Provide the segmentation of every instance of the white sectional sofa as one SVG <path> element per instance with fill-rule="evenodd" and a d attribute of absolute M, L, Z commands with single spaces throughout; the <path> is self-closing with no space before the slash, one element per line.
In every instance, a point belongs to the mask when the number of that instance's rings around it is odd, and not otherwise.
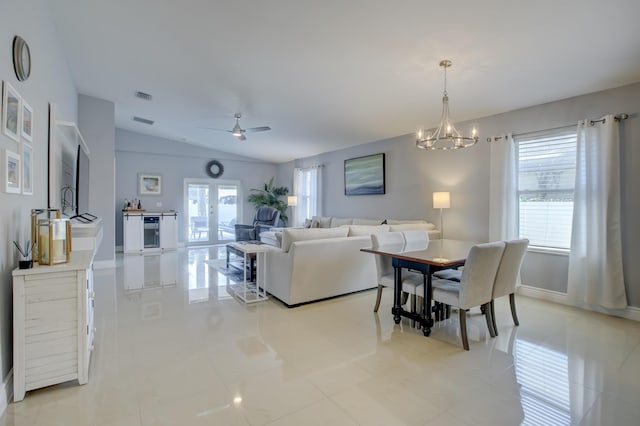
<path fill-rule="evenodd" d="M 263 242 L 276 246 L 280 249 L 267 251 L 263 264 L 258 265 L 259 270 L 264 267 L 267 291 L 287 305 L 292 306 L 377 287 L 377 280 L 374 256 L 359 250 L 371 246 L 371 234 L 380 232 L 399 231 L 418 229 L 428 230 L 431 239 L 439 239 L 439 232 L 434 225 L 423 221 L 395 221 L 387 220 L 385 224 L 381 224 L 384 220 L 330 218 L 319 223 L 338 225 L 305 229 L 301 228 L 287 228 L 260 236 Z M 371 224 L 361 224 L 367 220 Z M 353 225 L 354 221 L 361 223 Z"/>

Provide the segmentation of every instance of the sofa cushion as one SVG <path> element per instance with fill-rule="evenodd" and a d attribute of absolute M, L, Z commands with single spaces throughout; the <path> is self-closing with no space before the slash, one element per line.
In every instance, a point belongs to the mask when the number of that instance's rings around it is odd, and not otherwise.
<path fill-rule="evenodd" d="M 352 224 L 353 225 L 378 225 L 382 224 L 383 220 L 381 219 L 370 219 L 358 218 L 354 218 Z"/>
<path fill-rule="evenodd" d="M 389 225 L 349 225 L 349 232 L 348 236 L 355 236 L 368 235 L 375 234 L 383 232 L 389 232 Z"/>
<path fill-rule="evenodd" d="M 423 230 L 427 231 L 435 229 L 435 225 L 425 222 L 420 223 L 414 223 L 394 224 L 390 224 L 390 228 L 389 231 L 392 232 L 404 231 L 413 230 Z"/>
<path fill-rule="evenodd" d="M 353 222 L 353 218 L 339 218 L 333 217 L 332 216 L 330 224 L 331 223 L 330 227 L 332 228 L 339 227 L 345 225 L 351 225 Z"/>
<path fill-rule="evenodd" d="M 347 227 L 338 227 L 340 228 L 314 229 L 315 228 L 305 229 L 286 228 L 283 230 L 282 241 L 282 245 L 281 247 L 284 252 L 288 252 L 290 247 L 293 242 L 297 241 L 314 240 L 348 236 L 349 228 Z"/>
<path fill-rule="evenodd" d="M 387 223 L 390 225 L 408 224 L 423 223 L 427 223 L 427 221 L 425 220 L 401 220 L 391 219 L 387 219 Z"/>
<path fill-rule="evenodd" d="M 331 217 L 312 216 L 312 223 L 315 223 L 318 226 L 315 226 L 312 224 L 311 228 L 330 228 L 331 226 Z"/>
<path fill-rule="evenodd" d="M 267 231 L 260 233 L 260 241 L 266 244 L 276 247 L 280 247 L 282 238 L 282 229 L 277 231 Z"/>

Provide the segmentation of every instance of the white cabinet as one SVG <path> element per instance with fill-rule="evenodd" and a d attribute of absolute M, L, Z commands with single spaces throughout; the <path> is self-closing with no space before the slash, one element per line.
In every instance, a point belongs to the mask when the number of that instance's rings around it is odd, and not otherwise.
<path fill-rule="evenodd" d="M 139 213 L 123 213 L 123 249 L 124 253 L 139 253 L 143 251 L 144 247 L 143 220 L 143 215 Z"/>
<path fill-rule="evenodd" d="M 163 212 L 123 213 L 123 249 L 124 253 L 135 253 L 140 254 L 148 252 L 171 250 L 177 250 L 177 212 L 173 211 Z"/>
<path fill-rule="evenodd" d="M 94 252 L 90 250 L 84 251 L 72 251 L 70 262 L 52 266 L 35 265 L 32 269 L 17 269 L 13 271 L 13 299 L 14 401 L 21 401 L 27 391 L 76 379 L 81 384 L 87 383 L 94 333 L 93 320 L 94 298 L 92 269 Z"/>
<path fill-rule="evenodd" d="M 173 250 L 177 249 L 177 213 L 173 212 L 174 213 L 162 213 L 160 217 L 160 245 L 162 250 Z"/>

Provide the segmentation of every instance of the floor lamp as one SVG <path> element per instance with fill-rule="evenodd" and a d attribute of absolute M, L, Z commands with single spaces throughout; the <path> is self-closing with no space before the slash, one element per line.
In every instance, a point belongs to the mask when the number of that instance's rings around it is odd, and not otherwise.
<path fill-rule="evenodd" d="M 433 192 L 433 209 L 440 209 L 440 225 L 441 239 L 444 239 L 443 220 L 443 209 L 447 209 L 450 208 L 450 192 Z"/>
<path fill-rule="evenodd" d="M 294 228 L 297 224 L 297 221 L 295 217 L 294 209 L 297 205 L 297 196 L 288 196 L 287 199 L 287 204 L 291 209 L 291 214 L 292 218 L 291 223 Z"/>

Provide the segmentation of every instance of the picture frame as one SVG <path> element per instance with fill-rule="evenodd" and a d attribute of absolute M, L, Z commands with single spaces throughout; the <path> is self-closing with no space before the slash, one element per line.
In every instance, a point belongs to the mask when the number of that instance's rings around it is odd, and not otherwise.
<path fill-rule="evenodd" d="M 22 193 L 26 195 L 33 195 L 33 149 L 31 145 L 26 143 L 22 143 Z"/>
<path fill-rule="evenodd" d="M 33 109 L 23 98 L 22 103 L 21 131 L 22 138 L 29 142 L 33 142 Z"/>
<path fill-rule="evenodd" d="M 386 189 L 385 184 L 385 153 L 380 153 L 366 156 L 348 159 L 344 161 L 344 179 L 345 187 L 344 192 L 346 196 L 357 195 L 376 195 L 385 194 Z"/>
<path fill-rule="evenodd" d="M 22 112 L 21 103 L 22 100 L 18 92 L 6 81 L 3 82 L 2 99 L 2 132 L 9 137 L 17 142 L 20 142 L 21 112 Z"/>
<path fill-rule="evenodd" d="M 158 174 L 148 173 L 139 173 L 138 176 L 138 195 L 162 195 L 162 176 Z"/>
<path fill-rule="evenodd" d="M 3 158 L 3 171 L 4 183 L 3 188 L 6 193 L 14 193 L 19 194 L 21 191 L 21 157 L 17 154 L 9 150 L 5 150 Z"/>

